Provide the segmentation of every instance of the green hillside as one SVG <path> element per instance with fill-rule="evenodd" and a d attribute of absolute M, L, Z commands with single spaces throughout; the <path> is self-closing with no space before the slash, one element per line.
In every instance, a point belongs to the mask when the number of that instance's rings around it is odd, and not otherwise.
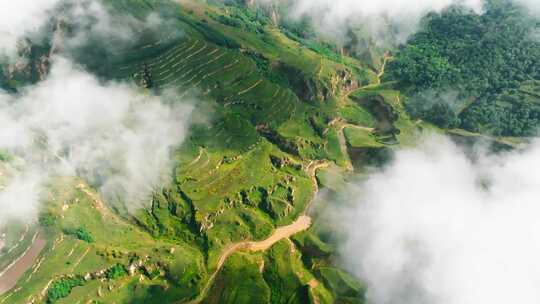
<path fill-rule="evenodd" d="M 419 34 L 393 56 L 375 48 L 357 49 L 353 52 L 342 52 L 336 43 L 298 31 L 299 24 L 277 23 L 265 7 L 243 5 L 243 1 L 155 0 L 105 0 L 106 6 L 116 14 L 128 14 L 141 22 L 136 41 L 128 47 L 112 52 L 99 48 L 99 40 L 73 54 L 74 59 L 104 80 L 135 82 L 140 88 L 141 94 L 175 92 L 182 98 L 197 100 L 194 111 L 205 118 L 193 121 L 186 140 L 172 151 L 175 160 L 171 182 L 154 191 L 148 207 L 133 213 L 128 211 L 123 201 L 104 201 L 91 184 L 76 177 L 59 177 L 50 181 L 38 227 L 13 229 L 9 238 L 23 237 L 22 249 L 30 246 L 29 236 L 38 231 L 47 244 L 35 263 L 19 280 L 16 287 L 0 296 L 1 303 L 365 303 L 366 285 L 336 264 L 336 248 L 339 235 L 317 217 L 318 208 L 326 208 L 324 201 L 312 204 L 320 189 L 337 196 L 341 184 L 366 172 L 368 167 L 382 165 L 390 159 L 393 149 L 413 144 L 423 130 L 443 131 L 434 125 L 445 128 L 463 127 L 471 131 L 499 135 L 525 135 L 529 133 L 500 131 L 493 121 L 484 121 L 481 97 L 497 86 L 495 105 L 485 107 L 513 108 L 515 99 L 538 106 L 538 87 L 537 70 L 515 78 L 524 80 L 513 86 L 495 83 L 474 94 L 479 99 L 460 112 L 449 112 L 461 122 L 444 125 L 414 108 L 414 98 L 423 86 L 446 85 L 446 73 L 455 72 L 451 67 L 462 64 L 449 54 L 436 25 L 455 15 L 431 16 L 433 34 Z M 16 92 L 25 84 L 37 81 L 36 75 L 0 73 L 0 87 Z M 171 22 L 164 29 L 147 28 L 142 21 L 152 12 Z M 469 70 L 462 70 L 460 81 L 464 86 L 479 68 L 471 65 Z M 51 44 L 33 46 L 34 58 L 48 52 Z M 416 62 L 420 56 L 416 52 L 430 52 L 429 62 Z M 13 257 L 0 254 L 0 268 Z M 434 71 L 415 68 L 425 64 L 434 66 Z M 455 129 L 455 136 L 476 136 Z M 8 156 L 0 158 L 2 164 L 10 161 Z"/>

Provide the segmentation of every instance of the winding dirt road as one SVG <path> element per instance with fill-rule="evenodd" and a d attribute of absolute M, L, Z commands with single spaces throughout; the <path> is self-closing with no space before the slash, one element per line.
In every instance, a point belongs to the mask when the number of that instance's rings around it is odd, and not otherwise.
<path fill-rule="evenodd" d="M 379 72 L 377 75 L 378 83 L 380 85 L 382 81 L 382 77 L 383 77 L 385 73 L 385 69 L 388 62 L 392 57 L 389 53 L 385 53 L 383 61 L 383 63 Z"/>
<path fill-rule="evenodd" d="M 277 228 L 269 238 L 258 242 L 254 241 L 247 241 L 231 244 L 221 254 L 217 264 L 216 269 L 212 274 L 206 284 L 197 297 L 197 298 L 188 302 L 179 302 L 181 303 L 194 304 L 202 302 L 213 285 L 215 278 L 229 257 L 239 251 L 248 251 L 253 252 L 266 251 L 276 243 L 282 240 L 287 239 L 297 233 L 307 230 L 311 226 L 312 218 L 306 215 L 301 215 L 295 222 L 289 225 Z"/>
<path fill-rule="evenodd" d="M 329 162 L 325 161 L 311 161 L 305 168 L 305 172 L 310 176 L 313 182 L 313 195 L 311 200 L 306 207 L 303 213 L 290 225 L 279 227 L 273 232 L 271 236 L 264 240 L 260 241 L 245 241 L 229 245 L 222 253 L 219 258 L 216 267 L 216 269 L 212 274 L 204 287 L 196 298 L 187 302 L 181 302 L 179 303 L 194 304 L 202 302 L 213 285 L 215 278 L 229 257 L 239 251 L 246 251 L 255 252 L 266 251 L 279 241 L 287 239 L 296 234 L 310 228 L 312 223 L 312 218 L 307 214 L 311 206 L 317 195 L 319 189 L 317 180 L 316 179 L 316 170 L 329 166 Z"/>

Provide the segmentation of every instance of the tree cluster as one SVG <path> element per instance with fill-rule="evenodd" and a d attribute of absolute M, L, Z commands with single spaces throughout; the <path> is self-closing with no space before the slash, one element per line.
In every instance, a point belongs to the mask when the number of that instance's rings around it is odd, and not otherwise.
<path fill-rule="evenodd" d="M 506 0 L 490 0 L 485 3 L 485 13 L 480 15 L 458 6 L 452 7 L 440 13 L 430 13 L 423 21 L 423 30 L 411 37 L 407 44 L 398 51 L 393 61 L 388 66 L 388 76 L 410 89 L 414 94 L 426 90 L 459 90 L 461 100 L 474 100 L 473 104 L 457 112 L 441 104 L 433 103 L 433 109 L 417 111 L 420 117 L 444 127 L 458 123 L 454 117 L 459 114 L 460 126 L 467 129 L 492 133 L 498 135 L 510 135 L 521 136 L 529 134 L 538 128 L 538 110 L 530 108 L 531 104 L 517 99 L 503 106 L 497 101 L 501 95 L 518 89 L 525 82 L 540 78 L 540 41 L 532 36 L 539 30 L 540 22 L 521 8 Z M 509 123 L 508 127 L 500 126 Z"/>

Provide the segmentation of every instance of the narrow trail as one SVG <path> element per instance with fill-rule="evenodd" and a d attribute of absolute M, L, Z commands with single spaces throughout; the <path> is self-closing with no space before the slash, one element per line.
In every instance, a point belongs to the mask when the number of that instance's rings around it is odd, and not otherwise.
<path fill-rule="evenodd" d="M 382 77 L 383 77 L 385 73 L 385 69 L 388 62 L 388 61 L 392 59 L 392 57 L 388 52 L 384 54 L 384 56 L 383 63 L 379 72 L 377 75 L 377 85 L 380 85 L 382 82 Z"/>
<path fill-rule="evenodd" d="M 337 131 L 338 139 L 340 145 L 340 149 L 342 153 L 342 155 L 346 158 L 347 164 L 347 168 L 345 168 L 349 171 L 353 171 L 354 169 L 353 164 L 352 166 L 352 161 L 348 152 L 347 143 L 346 138 L 344 132 L 344 126 L 346 125 L 343 125 L 339 127 Z"/>
<path fill-rule="evenodd" d="M 199 147 L 199 153 L 197 157 L 189 163 L 183 166 L 187 167 L 186 168 L 190 167 L 195 164 L 200 160 L 202 156 L 205 151 L 205 149 L 201 147 Z"/>
<path fill-rule="evenodd" d="M 389 61 L 394 58 L 388 53 L 385 53 L 383 60 L 383 62 L 381 68 L 378 72 L 376 76 L 377 79 L 375 83 L 371 83 L 361 87 L 349 93 L 351 93 L 355 91 L 368 89 L 377 87 L 381 85 L 382 83 L 382 79 L 385 74 L 386 66 Z"/>
<path fill-rule="evenodd" d="M 215 271 L 211 275 L 206 284 L 197 297 L 193 300 L 186 302 L 180 302 L 178 303 L 194 304 L 202 302 L 210 289 L 212 287 L 216 277 L 229 257 L 239 251 L 259 252 L 268 250 L 270 248 L 279 241 L 287 239 L 296 234 L 310 228 L 312 223 L 312 218 L 307 214 L 311 206 L 315 200 L 319 189 L 316 174 L 317 170 L 329 166 L 329 161 L 311 161 L 305 168 L 305 172 L 309 175 L 313 183 L 313 196 L 301 215 L 290 225 L 279 227 L 273 232 L 271 236 L 264 240 L 260 241 L 244 241 L 236 243 L 230 245 L 223 251 L 218 260 Z"/>
<path fill-rule="evenodd" d="M 260 79 L 259 80 L 249 87 L 244 90 L 243 90 L 239 92 L 238 92 L 237 96 L 239 96 L 247 93 L 253 89 L 261 83 L 264 80 Z"/>
<path fill-rule="evenodd" d="M 33 267 L 33 271 L 26 281 L 27 283 L 39 268 L 43 260 L 43 256 L 38 262 L 38 258 L 45 247 L 47 243 L 47 241 L 41 232 L 36 232 L 29 248 L 17 259 L 3 271 L 0 274 L 0 295 L 4 294 L 16 286 L 17 283 L 27 270 Z M 100 200 L 98 196 L 91 191 L 86 184 L 82 183 L 76 186 L 76 190 L 77 188 L 90 198 L 95 208 L 104 216 L 108 215 L 108 210 L 104 203 Z M 51 252 L 55 250 L 57 245 L 63 241 L 63 235 L 61 235 L 59 239 L 54 241 L 51 248 Z M 1 303 L 18 291 L 16 288 L 9 296 L 2 299 Z M 75 268 L 82 260 L 89 250 L 82 256 L 73 268 Z"/>
<path fill-rule="evenodd" d="M 109 210 L 106 206 L 104 202 L 99 198 L 97 194 L 93 193 L 88 187 L 85 183 L 81 183 L 75 187 L 80 190 L 91 199 L 95 208 L 103 215 L 109 215 Z"/>
<path fill-rule="evenodd" d="M 347 146 L 347 141 L 344 132 L 344 128 L 354 128 L 367 131 L 372 133 L 375 129 L 373 128 L 351 124 L 342 119 L 336 118 L 329 123 L 328 126 L 331 127 L 337 126 L 336 132 L 337 132 L 340 148 L 344 157 L 346 158 L 347 162 L 347 171 L 353 171 L 354 169 L 350 157 Z M 360 87 L 355 90 L 350 91 L 343 95 L 340 99 L 342 103 L 353 93 L 361 90 L 373 88 L 380 86 L 382 83 L 382 77 L 384 76 L 387 63 L 393 58 L 387 51 L 384 55 L 382 66 L 377 75 L 377 81 L 373 83 Z M 400 103 L 399 94 L 397 98 L 398 103 Z"/>
<path fill-rule="evenodd" d="M 360 126 L 348 123 L 342 119 L 336 118 L 329 123 L 329 127 L 336 127 L 336 131 L 337 133 L 341 151 L 344 156 L 347 160 L 347 170 L 353 172 L 354 168 L 348 152 L 347 141 L 344 132 L 344 128 L 353 128 L 370 132 L 372 132 L 376 129 L 370 127 Z"/>

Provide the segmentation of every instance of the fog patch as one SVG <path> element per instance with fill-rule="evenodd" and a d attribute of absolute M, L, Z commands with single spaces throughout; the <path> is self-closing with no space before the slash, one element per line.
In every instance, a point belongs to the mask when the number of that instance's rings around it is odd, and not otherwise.
<path fill-rule="evenodd" d="M 40 0 L 36 1 L 22 0 L 6 3 L 8 7 L 2 10 L 0 24 L 0 60 L 11 62 L 25 60 L 19 56 L 32 45 L 48 46 L 50 43 L 51 53 L 60 53 L 64 56 L 72 56 L 77 59 L 86 53 L 97 54 L 102 56 L 117 55 L 138 44 L 144 35 L 157 37 L 156 40 L 173 40 L 183 36 L 184 32 L 173 17 L 174 11 L 170 10 L 162 10 L 135 17 L 128 12 L 120 11 L 97 0 Z"/>
<path fill-rule="evenodd" d="M 80 1 L 65 1 L 64 5 L 58 7 L 55 19 L 58 27 L 67 27 L 57 41 L 59 45 L 57 49 L 70 53 L 86 51 L 92 48 L 103 48 L 110 53 L 116 54 L 135 46 L 146 32 L 158 37 L 162 33 L 167 33 L 168 39 L 174 39 L 183 36 L 183 32 L 174 20 L 153 11 L 143 18 L 137 18 L 124 12 L 111 12 L 111 8 L 106 7 L 97 0 L 84 0 Z"/>
<path fill-rule="evenodd" d="M 430 136 L 419 147 L 398 151 L 392 163 L 385 168 L 374 173 L 364 182 L 350 186 L 346 193 L 350 199 L 334 223 L 346 231 L 346 240 L 340 250 L 346 267 L 368 283 L 368 303 L 387 304 L 401 303 L 428 304 L 519 303 L 530 304 L 540 302 L 540 262 L 538 258 L 540 254 L 540 171 L 536 170 L 540 164 L 540 143 L 536 142 L 527 150 L 496 155 L 480 152 L 474 161 L 459 147 L 446 138 L 438 136 Z"/>
<path fill-rule="evenodd" d="M 418 30 L 423 16 L 429 12 L 439 12 L 453 5 L 461 5 L 465 8 L 481 13 L 483 9 L 483 0 L 422 0 L 413 2 L 406 0 L 363 1 L 359 0 L 297 0 L 287 2 L 291 5 L 290 17 L 298 19 L 305 17 L 309 18 L 318 32 L 329 37 L 343 41 L 347 41 L 347 34 L 350 29 L 359 27 L 371 37 L 375 43 L 381 46 L 394 45 L 406 42 L 407 38 Z M 258 0 L 262 3 L 279 3 L 279 0 Z"/>
<path fill-rule="evenodd" d="M 0 55 L 14 55 L 17 49 L 17 45 L 20 39 L 39 29 L 48 21 L 50 12 L 60 0 L 18 0 L 16 1 L 2 1 L 2 8 L 0 11 Z"/>
<path fill-rule="evenodd" d="M 514 0 L 515 2 L 516 3 L 522 6 L 530 13 L 538 17 L 540 17 L 540 2 L 539 2 L 536 0 Z"/>
<path fill-rule="evenodd" d="M 59 57 L 54 60 L 50 75 L 42 82 L 25 88 L 17 95 L 4 93 L 0 95 L 0 150 L 11 154 L 20 164 L 13 177 L 7 180 L 7 186 L 1 193 L 0 205 L 3 211 L 0 216 L 0 222 L 8 218 L 31 218 L 39 208 L 38 199 L 44 181 L 53 175 L 76 175 L 86 179 L 100 190 L 107 201 L 122 201 L 130 212 L 144 206 L 152 190 L 171 176 L 171 149 L 183 141 L 192 107 L 189 103 L 183 102 L 172 92 L 166 92 L 157 97 L 130 84 L 112 82 L 104 83 L 66 59 Z"/>

